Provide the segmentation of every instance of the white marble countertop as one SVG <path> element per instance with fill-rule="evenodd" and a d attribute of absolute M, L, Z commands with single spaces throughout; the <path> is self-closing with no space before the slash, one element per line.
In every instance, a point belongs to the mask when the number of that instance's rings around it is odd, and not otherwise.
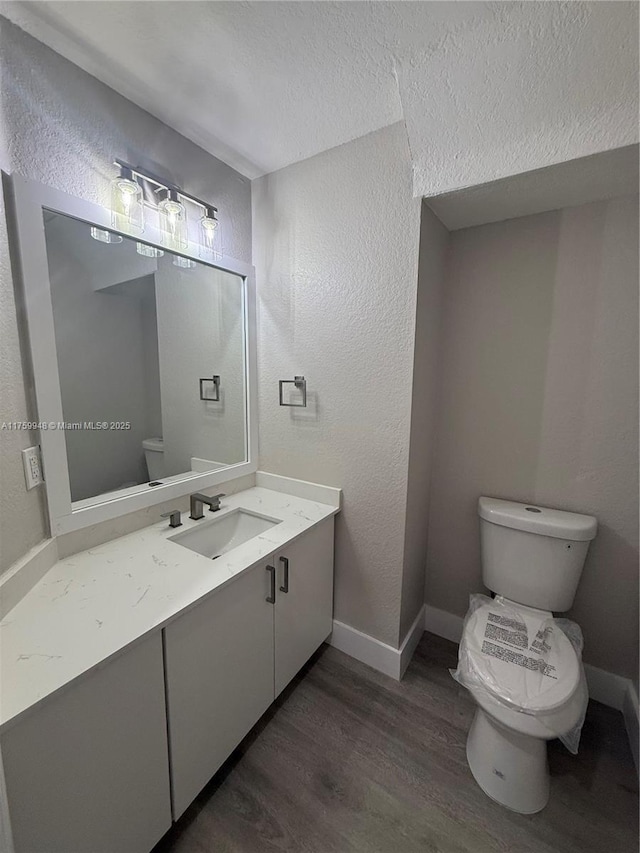
<path fill-rule="evenodd" d="M 169 528 L 166 520 L 58 561 L 0 623 L 0 730 L 28 710 L 151 631 L 159 629 L 184 610 L 295 539 L 317 523 L 339 512 L 336 507 L 256 486 L 223 499 L 221 510 L 214 515 L 205 510 L 205 518 L 195 522 L 183 514 L 183 526 L 178 530 Z M 254 538 L 212 561 L 168 539 L 213 519 L 218 519 L 240 507 L 282 521 Z"/>

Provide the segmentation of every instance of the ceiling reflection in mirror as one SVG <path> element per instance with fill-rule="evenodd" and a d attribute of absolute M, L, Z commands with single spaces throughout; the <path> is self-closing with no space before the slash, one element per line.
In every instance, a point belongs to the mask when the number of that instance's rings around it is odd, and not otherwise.
<path fill-rule="evenodd" d="M 47 426 L 64 429 L 72 500 L 75 507 L 143 490 L 165 483 L 244 462 L 247 458 L 244 286 L 242 277 L 101 229 L 62 214 L 43 211 L 60 385 L 64 423 Z"/>

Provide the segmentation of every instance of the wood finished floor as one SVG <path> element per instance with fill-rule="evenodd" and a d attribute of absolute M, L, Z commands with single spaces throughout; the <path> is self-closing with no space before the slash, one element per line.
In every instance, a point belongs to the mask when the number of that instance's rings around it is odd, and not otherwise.
<path fill-rule="evenodd" d="M 527 853 L 638 853 L 638 783 L 621 714 L 597 703 L 590 703 L 578 756 L 571 756 L 558 741 L 550 743 L 551 799 L 546 809 L 534 816 L 521 816 L 496 805 L 477 787 L 466 764 L 465 739 L 475 708 L 469 696 L 450 676 L 447 669 L 456 664 L 457 646 L 425 633 L 402 683 L 397 683 L 330 647 L 321 649 L 152 853 L 260 853 L 272 851 L 299 853 Z"/>

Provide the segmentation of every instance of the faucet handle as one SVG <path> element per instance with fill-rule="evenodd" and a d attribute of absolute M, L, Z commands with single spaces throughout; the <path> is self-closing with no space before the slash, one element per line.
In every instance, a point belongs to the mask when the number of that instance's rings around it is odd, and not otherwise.
<path fill-rule="evenodd" d="M 182 526 L 181 518 L 181 514 L 180 510 L 174 510 L 161 514 L 161 518 L 170 518 L 169 525 L 172 529 L 181 526 Z"/>

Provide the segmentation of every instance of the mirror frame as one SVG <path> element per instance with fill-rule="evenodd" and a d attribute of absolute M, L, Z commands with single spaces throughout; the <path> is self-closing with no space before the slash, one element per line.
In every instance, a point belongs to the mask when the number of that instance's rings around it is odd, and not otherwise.
<path fill-rule="evenodd" d="M 191 242 L 183 252 L 172 252 L 211 267 L 238 275 L 243 281 L 246 411 L 247 461 L 206 473 L 194 473 L 181 480 L 154 487 L 150 490 L 118 497 L 75 509 L 72 504 L 64 430 L 38 430 L 41 447 L 49 516 L 52 536 L 68 533 L 250 474 L 257 470 L 258 432 L 255 273 L 253 266 L 226 256 L 213 263 L 199 257 L 197 243 Z M 134 235 L 112 228 L 110 209 L 72 196 L 14 173 L 10 178 L 17 238 L 16 255 L 20 263 L 37 406 L 36 423 L 64 422 L 63 416 L 43 213 L 46 209 L 134 239 Z M 161 233 L 155 223 L 147 223 L 140 241 L 162 248 Z"/>

